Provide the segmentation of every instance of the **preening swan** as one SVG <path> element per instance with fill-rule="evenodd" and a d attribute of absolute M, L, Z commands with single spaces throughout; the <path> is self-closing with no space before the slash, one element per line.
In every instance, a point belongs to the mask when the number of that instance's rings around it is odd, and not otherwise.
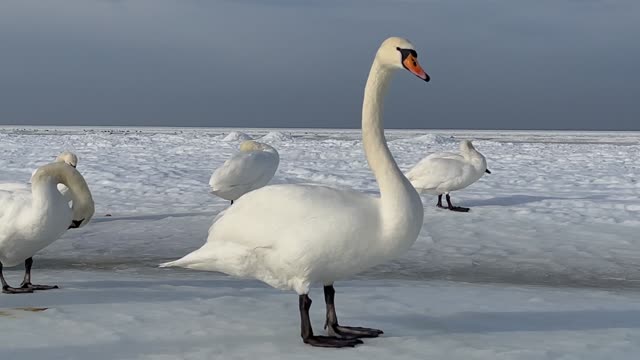
<path fill-rule="evenodd" d="M 406 175 L 418 192 L 438 195 L 438 201 L 437 206 L 443 209 L 442 200 L 442 195 L 445 194 L 449 210 L 463 212 L 469 211 L 469 208 L 453 206 L 451 202 L 449 193 L 452 191 L 463 189 L 480 179 L 486 173 L 492 174 L 488 169 L 485 157 L 475 149 L 471 141 L 467 140 L 463 140 L 460 144 L 460 153 L 443 152 L 431 154 L 423 159 L 407 172 Z"/>
<path fill-rule="evenodd" d="M 12 184 L 0 185 L 0 279 L 4 293 L 24 293 L 55 288 L 58 286 L 32 285 L 31 280 L 32 255 L 55 241 L 69 228 L 81 227 L 89 222 L 94 213 L 94 203 L 89 188 L 81 174 L 74 168 L 63 162 L 55 162 L 38 168 L 32 178 L 31 189 L 19 189 Z M 9 287 L 2 274 L 2 266 L 14 266 L 24 261 L 25 265 L 25 275 L 24 280 L 19 288 Z M 73 204 L 70 209 L 67 199 L 57 189 L 58 183 L 68 186 Z"/>
<path fill-rule="evenodd" d="M 75 168 L 77 167 L 78 161 L 78 157 L 73 153 L 69 151 L 64 151 L 55 158 L 54 162 L 63 162 Z M 70 195 L 66 186 L 62 184 L 58 184 L 58 189 L 70 202 L 71 200 Z M 32 176 L 36 174 L 37 169 L 32 172 Z M 29 189 L 25 183 L 25 189 Z"/>
<path fill-rule="evenodd" d="M 394 37 L 384 41 L 378 50 L 372 65 L 364 92 L 362 119 L 363 145 L 367 160 L 379 185 L 380 197 L 373 197 L 360 192 L 343 190 L 317 185 L 292 184 L 272 185 L 247 193 L 215 220 L 210 228 L 207 242 L 200 248 L 178 260 L 160 265 L 222 272 L 231 275 L 258 279 L 276 288 L 295 290 L 299 295 L 299 308 L 301 319 L 301 335 L 304 342 L 313 346 L 330 347 L 348 347 L 362 343 L 358 338 L 379 336 L 383 332 L 375 329 L 340 326 L 335 312 L 333 283 L 393 258 L 407 250 L 415 242 L 423 223 L 423 206 L 417 192 L 399 169 L 386 143 L 382 121 L 382 104 L 386 89 L 395 70 L 404 68 L 427 82 L 429 78 L 420 66 L 413 45 L 405 39 Z M 331 336 L 317 336 L 313 333 L 309 316 L 311 301 L 308 295 L 311 283 L 323 283 L 327 309 L 325 326 Z"/>
<path fill-rule="evenodd" d="M 222 198 L 233 202 L 246 193 L 265 186 L 273 177 L 279 165 L 279 155 L 275 148 L 266 144 L 250 140 L 241 143 L 239 152 L 235 154 L 212 174 L 209 184 L 213 193 Z"/>

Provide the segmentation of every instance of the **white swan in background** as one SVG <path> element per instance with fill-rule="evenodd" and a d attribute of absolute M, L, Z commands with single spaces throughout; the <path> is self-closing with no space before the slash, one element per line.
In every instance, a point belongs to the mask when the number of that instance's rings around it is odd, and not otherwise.
<path fill-rule="evenodd" d="M 24 293 L 55 288 L 58 286 L 35 285 L 31 284 L 31 269 L 33 255 L 59 238 L 67 229 L 81 227 L 89 222 L 94 213 L 94 204 L 91 193 L 82 175 L 74 168 L 63 162 L 54 162 L 37 169 L 31 180 L 31 189 L 20 189 L 10 184 L 0 185 L 0 279 L 4 293 Z M 21 287 L 15 288 L 9 286 L 2 275 L 2 266 L 14 266 L 24 261 L 25 265 L 25 276 Z M 67 199 L 58 190 L 56 186 L 61 183 L 68 186 L 73 205 L 70 209 Z"/>
<path fill-rule="evenodd" d="M 241 143 L 239 152 L 235 154 L 219 168 L 215 170 L 210 179 L 209 184 L 213 193 L 222 198 L 231 201 L 231 204 L 244 194 L 264 186 L 272 179 L 279 165 L 279 155 L 275 148 L 266 144 L 250 140 Z"/>
<path fill-rule="evenodd" d="M 334 281 L 345 278 L 393 258 L 406 251 L 415 242 L 423 223 L 423 206 L 419 195 L 398 167 L 386 144 L 382 120 L 382 104 L 387 87 L 395 70 L 405 68 L 425 81 L 430 79 L 417 62 L 417 55 L 412 44 L 406 40 L 394 37 L 384 41 L 377 52 L 370 71 L 364 93 L 362 120 L 363 145 L 366 156 L 380 189 L 380 197 L 373 197 L 357 191 L 341 190 L 325 186 L 305 184 L 284 184 L 267 186 L 244 195 L 215 220 L 209 231 L 207 242 L 200 248 L 178 260 L 159 265 L 163 267 L 175 266 L 208 271 L 217 271 L 236 276 L 254 278 L 280 289 L 290 289 L 298 292 L 301 320 L 301 335 L 304 342 L 313 346 L 332 347 L 354 346 L 363 342 L 356 338 L 380 336 L 380 330 L 338 325 L 334 304 Z M 330 336 L 314 336 L 309 317 L 310 300 L 308 293 L 312 283 L 323 283 L 327 307 L 326 326 Z"/>
<path fill-rule="evenodd" d="M 419 193 L 426 193 L 439 196 L 437 206 L 443 209 L 442 200 L 442 195 L 446 193 L 447 207 L 451 211 L 468 212 L 469 208 L 453 206 L 451 202 L 449 193 L 458 190 L 463 189 L 480 179 L 486 173 L 492 174 L 488 169 L 485 157 L 475 149 L 471 141 L 467 140 L 463 140 L 460 144 L 460 153 L 443 152 L 431 154 L 420 161 L 411 169 L 405 174 Z"/>

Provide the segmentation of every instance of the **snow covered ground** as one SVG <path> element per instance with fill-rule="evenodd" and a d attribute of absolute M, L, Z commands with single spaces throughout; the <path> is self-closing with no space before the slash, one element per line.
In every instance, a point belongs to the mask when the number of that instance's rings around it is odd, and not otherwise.
<path fill-rule="evenodd" d="M 0 181 L 28 181 L 33 168 L 50 161 L 65 148 L 79 154 L 79 170 L 85 175 L 97 203 L 95 220 L 83 229 L 72 231 L 35 257 L 34 282 L 59 284 L 63 289 L 26 295 L 0 295 L 0 341 L 3 359 L 177 359 L 312 358 L 368 359 L 635 359 L 640 348 L 640 133 L 441 131 L 387 131 L 390 148 L 404 170 L 432 151 L 455 150 L 459 139 L 474 139 L 493 172 L 466 190 L 452 194 L 455 204 L 472 207 L 471 213 L 456 213 L 435 209 L 435 198 L 424 196 L 425 222 L 418 241 L 406 255 L 337 285 L 337 308 L 342 324 L 382 327 L 386 334 L 355 349 L 335 351 L 309 348 L 300 342 L 296 294 L 279 292 L 255 281 L 233 279 L 220 274 L 156 268 L 157 263 L 182 256 L 203 244 L 211 220 L 228 203 L 207 193 L 210 173 L 236 150 L 242 136 L 227 137 L 232 130 L 241 131 L 278 147 L 281 160 L 275 183 L 316 182 L 376 193 L 376 185 L 362 152 L 358 131 L 305 129 L 51 128 L 0 128 Z M 322 332 L 324 307 L 321 289 L 312 291 L 315 332 Z M 19 267 L 4 270 L 10 282 L 19 283 L 23 270 Z"/>

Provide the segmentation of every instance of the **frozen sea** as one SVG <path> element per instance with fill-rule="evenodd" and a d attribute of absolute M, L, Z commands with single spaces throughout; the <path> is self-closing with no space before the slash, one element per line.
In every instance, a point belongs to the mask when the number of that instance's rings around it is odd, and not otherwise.
<path fill-rule="evenodd" d="M 336 285 L 336 301 L 341 323 L 382 328 L 386 334 L 354 349 L 329 350 L 307 347 L 300 341 L 297 295 L 272 289 L 257 281 L 235 279 L 222 274 L 157 268 L 156 264 L 180 257 L 203 244 L 213 217 L 229 204 L 209 194 L 207 184 L 212 171 L 236 150 L 240 141 L 230 133 L 238 130 L 276 146 L 282 159 L 273 183 L 314 182 L 376 193 L 376 184 L 363 156 L 359 130 L 279 129 L 0 127 L 0 181 L 28 181 L 32 171 L 66 149 L 76 152 L 80 158 L 78 168 L 89 183 L 97 206 L 94 221 L 82 229 L 71 231 L 34 257 L 34 282 L 59 284 L 62 289 L 25 295 L 0 295 L 0 359 L 318 359 L 330 357 L 341 359 L 637 359 L 640 346 L 640 132 L 564 132 L 387 130 L 390 149 L 404 171 L 430 152 L 456 150 L 460 139 L 473 139 L 477 149 L 486 156 L 491 173 L 465 190 L 451 194 L 455 204 L 473 208 L 468 214 L 435 209 L 436 198 L 424 195 L 425 215 L 423 229 L 415 245 L 403 256 Z M 322 333 L 324 306 L 321 288 L 312 289 L 314 332 Z M 22 276 L 23 267 L 4 269 L 10 283 L 18 284 Z"/>

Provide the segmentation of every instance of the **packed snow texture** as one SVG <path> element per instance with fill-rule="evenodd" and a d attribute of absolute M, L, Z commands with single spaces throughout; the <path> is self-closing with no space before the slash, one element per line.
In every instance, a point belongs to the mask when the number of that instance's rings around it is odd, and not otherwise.
<path fill-rule="evenodd" d="M 271 131 L 259 139 L 262 141 L 265 142 L 286 141 L 290 141 L 293 140 L 293 136 L 291 134 L 278 131 Z"/>
<path fill-rule="evenodd" d="M 387 131 L 389 146 L 403 171 L 433 151 L 457 151 L 459 139 L 472 139 L 493 173 L 451 196 L 456 205 L 472 207 L 468 214 L 435 209 L 436 197 L 424 196 L 425 217 L 423 229 L 414 247 L 403 256 L 336 285 L 338 314 L 342 324 L 381 327 L 386 334 L 352 350 L 336 351 L 309 348 L 299 340 L 299 320 L 296 295 L 271 289 L 256 281 L 234 279 L 221 274 L 157 268 L 157 263 L 178 258 L 202 245 L 213 217 L 229 204 L 207 193 L 210 173 L 237 150 L 237 142 L 222 141 L 234 129 L 72 128 L 0 128 L 0 181 L 29 181 L 33 169 L 53 160 L 63 149 L 71 150 L 79 156 L 78 170 L 86 177 L 96 202 L 96 216 L 85 228 L 70 231 L 35 257 L 33 283 L 60 284 L 62 289 L 26 295 L 0 295 L 0 338 L 3 358 L 128 359 L 294 358 L 381 359 L 635 359 L 640 348 L 640 236 L 640 161 L 640 133 L 437 131 Z M 282 161 L 273 183 L 314 182 L 377 194 L 377 186 L 365 160 L 358 131 L 298 129 L 279 132 L 291 135 L 276 142 Z M 313 288 L 312 320 L 316 333 L 322 333 L 324 307 L 321 289 Z M 21 280 L 23 267 L 5 268 L 7 279 L 16 286 Z M 256 139 L 273 129 L 242 129 Z"/>

